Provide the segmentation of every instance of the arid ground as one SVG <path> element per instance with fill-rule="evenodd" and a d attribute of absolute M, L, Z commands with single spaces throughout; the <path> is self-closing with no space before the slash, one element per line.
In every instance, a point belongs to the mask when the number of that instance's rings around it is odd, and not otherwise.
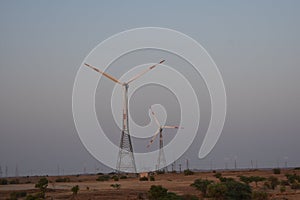
<path fill-rule="evenodd" d="M 182 173 L 167 173 L 154 175 L 156 181 L 140 181 L 139 178 L 134 178 L 120 179 L 117 181 L 111 179 L 107 181 L 95 181 L 100 175 L 85 175 L 63 176 L 52 176 L 46 177 L 49 181 L 48 187 L 46 193 L 46 199 L 73 199 L 71 188 L 77 184 L 79 187 L 79 191 L 76 199 L 82 200 L 95 199 L 147 199 L 147 193 L 152 185 L 161 185 L 170 191 L 180 195 L 187 194 L 196 195 L 201 200 L 202 196 L 201 192 L 190 186 L 194 181 L 194 180 L 199 178 L 213 180 L 217 182 L 219 181 L 214 175 L 217 173 L 209 172 L 196 172 L 195 174 L 186 176 Z M 18 177 L 19 184 L 14 184 L 0 185 L 0 200 L 9 199 L 12 192 L 21 191 L 25 191 L 28 195 L 38 193 L 39 189 L 35 188 L 35 183 L 37 183 L 41 177 L 35 176 L 33 177 Z M 286 173 L 300 175 L 300 170 L 287 169 L 285 170 L 282 169 L 280 174 L 273 174 L 273 170 L 255 170 L 233 171 L 216 171 L 222 173 L 222 177 L 231 177 L 239 181 L 239 176 L 260 176 L 268 178 L 270 176 L 274 176 L 281 180 L 286 180 Z M 279 199 L 300 200 L 300 190 L 291 189 L 288 185 L 285 191 L 280 191 L 280 186 L 276 186 L 275 190 L 269 189 L 264 189 L 269 195 L 269 199 Z M 253 190 L 262 190 L 263 188 L 264 182 L 259 182 L 257 186 L 253 183 L 250 184 Z M 59 178 L 68 178 L 69 182 L 55 182 Z M 118 189 L 112 187 L 111 185 L 116 183 L 120 184 L 120 188 Z M 8 182 L 17 179 L 15 178 L 7 178 Z M 18 199 L 25 199 L 23 196 Z"/>

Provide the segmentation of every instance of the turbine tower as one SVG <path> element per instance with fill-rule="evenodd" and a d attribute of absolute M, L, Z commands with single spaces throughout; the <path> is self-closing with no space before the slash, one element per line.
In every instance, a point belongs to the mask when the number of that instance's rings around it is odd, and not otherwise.
<path fill-rule="evenodd" d="M 149 67 L 126 82 L 122 82 L 114 77 L 89 64 L 85 63 L 86 66 L 92 69 L 106 77 L 111 80 L 121 85 L 123 89 L 123 106 L 122 127 L 121 137 L 118 156 L 117 165 L 116 167 L 118 172 L 128 172 L 137 173 L 134 156 L 133 150 L 130 133 L 129 131 L 128 110 L 128 90 L 129 84 L 139 78 L 146 73 L 165 61 L 166 60 L 163 60 L 158 63 Z"/>
<path fill-rule="evenodd" d="M 163 148 L 163 133 L 162 135 L 163 129 L 177 129 L 180 127 L 178 126 L 163 126 L 159 123 L 158 119 L 155 114 L 151 107 L 150 106 L 150 110 L 152 115 L 155 120 L 155 121 L 159 128 L 158 129 L 155 133 L 154 135 L 151 139 L 148 145 L 147 146 L 148 149 L 150 146 L 154 141 L 158 134 L 159 134 L 160 137 L 159 142 L 159 153 L 157 163 L 158 163 L 157 165 L 158 167 L 157 168 L 158 170 L 163 168 L 166 172 L 167 171 L 166 162 L 165 156 Z"/>

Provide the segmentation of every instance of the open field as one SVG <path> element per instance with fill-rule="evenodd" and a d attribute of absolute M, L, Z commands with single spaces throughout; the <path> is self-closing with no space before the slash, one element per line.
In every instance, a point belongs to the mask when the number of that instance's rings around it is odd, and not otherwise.
<path fill-rule="evenodd" d="M 139 196 L 142 199 L 147 199 L 147 193 L 151 185 L 161 185 L 170 191 L 180 195 L 188 194 L 195 195 L 201 200 L 202 196 L 201 192 L 190 186 L 194 181 L 194 180 L 199 178 L 212 180 L 218 182 L 219 180 L 213 176 L 216 174 L 212 172 L 198 172 L 193 175 L 186 176 L 182 173 L 170 173 L 155 175 L 155 181 L 140 181 L 139 178 L 135 178 L 119 179 L 117 182 L 112 179 L 105 181 L 95 181 L 100 175 L 93 175 L 61 176 L 57 177 L 57 176 L 46 177 L 49 181 L 48 188 L 46 194 L 46 199 L 71 199 L 72 195 L 71 188 L 76 185 L 78 185 L 80 189 L 76 198 L 81 200 L 96 199 L 138 199 Z M 39 190 L 35 186 L 35 185 L 41 177 L 18 177 L 19 184 L 9 184 L 0 186 L 0 200 L 9 199 L 10 195 L 13 191 L 26 191 L 27 195 L 37 193 Z M 216 171 L 222 173 L 222 176 L 228 178 L 230 177 L 239 180 L 239 175 L 248 176 L 260 176 L 268 178 L 270 176 L 274 176 L 281 180 L 286 180 L 285 174 L 296 174 L 300 175 L 300 170 L 281 170 L 281 174 L 273 174 L 273 170 L 229 171 Z M 295 200 L 300 199 L 300 190 L 291 189 L 288 185 L 285 192 L 281 192 L 278 185 L 275 190 L 269 189 L 265 191 L 269 194 L 270 199 L 284 199 Z M 254 183 L 250 183 L 253 190 L 259 190 L 263 188 L 263 182 L 259 182 L 257 187 Z M 59 178 L 66 178 L 70 180 L 67 182 L 55 182 Z M 114 184 L 117 183 L 121 185 L 120 189 L 111 188 L 111 184 Z M 8 181 L 15 180 L 15 178 L 7 178 Z"/>

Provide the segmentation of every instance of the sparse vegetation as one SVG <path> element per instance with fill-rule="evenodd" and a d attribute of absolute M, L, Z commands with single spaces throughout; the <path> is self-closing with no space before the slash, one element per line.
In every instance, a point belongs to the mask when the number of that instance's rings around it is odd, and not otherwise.
<path fill-rule="evenodd" d="M 126 175 L 122 175 L 121 177 L 120 175 L 120 179 L 127 179 L 127 176 Z"/>
<path fill-rule="evenodd" d="M 276 187 L 276 186 L 280 184 L 280 183 L 277 177 L 272 176 L 271 175 L 268 179 L 270 186 L 270 188 L 274 190 Z"/>
<path fill-rule="evenodd" d="M 113 188 L 118 190 L 119 188 L 120 190 L 121 185 L 116 183 L 117 184 L 111 184 L 110 186 Z"/>
<path fill-rule="evenodd" d="M 206 198 L 207 189 L 209 185 L 213 183 L 213 181 L 205 179 L 196 179 L 192 185 L 191 183 L 191 186 L 196 188 L 198 190 L 202 192 L 204 198 L 205 196 Z"/>
<path fill-rule="evenodd" d="M 184 175 L 187 175 L 185 176 L 189 175 L 193 175 L 194 173 L 194 172 L 188 169 L 184 170 Z"/>
<path fill-rule="evenodd" d="M 110 177 L 109 175 L 102 175 L 100 176 L 95 180 L 100 181 L 107 181 L 111 178 Z"/>
<path fill-rule="evenodd" d="M 70 178 L 66 177 L 62 178 L 58 178 L 54 181 L 57 182 L 70 182 Z"/>
<path fill-rule="evenodd" d="M 35 189 L 36 188 L 40 189 L 40 193 L 36 195 L 41 198 L 45 198 L 45 193 L 48 186 L 48 179 L 44 177 L 45 178 L 41 178 L 37 184 L 35 185 Z"/>
<path fill-rule="evenodd" d="M 138 180 L 143 181 L 148 181 L 148 178 L 144 176 L 145 177 L 142 177 Z"/>
<path fill-rule="evenodd" d="M 72 197 L 74 200 L 77 196 L 79 189 L 80 189 L 78 185 L 75 186 L 74 185 L 71 189 L 72 193 Z"/>
<path fill-rule="evenodd" d="M 27 193 L 24 191 L 15 191 L 17 192 L 12 192 L 10 195 L 10 200 L 17 200 L 19 198 L 26 197 Z"/>
<path fill-rule="evenodd" d="M 226 185 L 223 183 L 215 183 L 208 185 L 207 190 L 207 196 L 208 196 L 217 200 L 220 200 L 225 199 L 226 195 L 227 189 Z"/>
<path fill-rule="evenodd" d="M 273 171 L 274 174 L 280 174 L 281 173 L 281 169 L 279 168 L 274 168 Z"/>
<path fill-rule="evenodd" d="M 6 179 L 0 179 L 0 185 L 7 185 L 8 184 L 8 180 Z"/>
<path fill-rule="evenodd" d="M 150 181 L 155 181 L 155 177 L 153 175 L 151 176 L 150 177 Z"/>
<path fill-rule="evenodd" d="M 266 192 L 262 191 L 253 191 L 252 196 L 252 200 L 268 200 L 269 198 L 268 199 L 268 194 Z"/>

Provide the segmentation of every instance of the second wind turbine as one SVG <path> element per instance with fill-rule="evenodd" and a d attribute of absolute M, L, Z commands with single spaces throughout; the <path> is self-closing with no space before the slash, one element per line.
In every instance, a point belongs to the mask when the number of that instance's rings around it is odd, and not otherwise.
<path fill-rule="evenodd" d="M 139 78 L 146 73 L 165 61 L 166 60 L 163 60 L 158 63 L 149 67 L 126 82 L 122 82 L 114 77 L 89 64 L 85 63 L 84 64 L 88 67 L 103 75 L 116 83 L 120 84 L 122 86 L 123 92 L 123 106 L 122 127 L 121 139 L 120 142 L 119 151 L 117 163 L 117 171 L 120 172 L 128 172 L 137 173 L 134 156 L 133 150 L 130 133 L 129 131 L 128 110 L 128 91 L 129 83 L 130 83 Z"/>

